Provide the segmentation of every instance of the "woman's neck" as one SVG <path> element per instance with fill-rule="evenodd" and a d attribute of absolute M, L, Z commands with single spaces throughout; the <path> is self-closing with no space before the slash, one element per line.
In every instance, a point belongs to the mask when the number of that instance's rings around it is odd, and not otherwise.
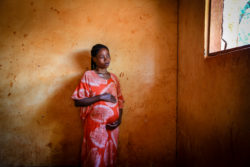
<path fill-rule="evenodd" d="M 107 73 L 108 72 L 106 68 L 98 68 L 98 66 L 95 70 L 98 72 L 96 73 Z"/>

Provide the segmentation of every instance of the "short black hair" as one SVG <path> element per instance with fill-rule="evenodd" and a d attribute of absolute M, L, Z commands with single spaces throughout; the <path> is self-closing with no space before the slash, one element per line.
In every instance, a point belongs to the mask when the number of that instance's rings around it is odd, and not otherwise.
<path fill-rule="evenodd" d="M 93 46 L 91 50 L 91 70 L 92 70 L 96 69 L 96 65 L 94 61 L 93 62 L 93 57 L 97 57 L 96 56 L 100 50 L 104 48 L 108 50 L 109 51 L 108 47 L 102 44 L 97 44 Z"/>

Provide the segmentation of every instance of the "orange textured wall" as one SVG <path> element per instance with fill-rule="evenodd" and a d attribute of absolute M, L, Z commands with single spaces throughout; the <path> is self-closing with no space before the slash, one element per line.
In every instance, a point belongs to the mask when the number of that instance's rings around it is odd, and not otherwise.
<path fill-rule="evenodd" d="M 109 70 L 113 72 L 119 76 L 126 102 L 119 140 L 119 154 L 118 161 L 121 166 L 158 166 L 162 164 L 173 165 L 175 160 L 176 122 L 176 71 L 177 49 L 177 0 L 108 0 L 104 1 L 78 0 L 70 1 L 64 0 L 44 1 L 22 0 L 1 0 L 0 5 L 0 71 L 1 78 L 0 85 L 0 165 L 22 165 L 26 166 L 39 165 L 78 165 L 82 133 L 78 109 L 74 107 L 73 102 L 70 97 L 83 72 L 90 68 L 90 48 L 97 43 L 105 43 L 110 49 L 112 61 Z"/>
<path fill-rule="evenodd" d="M 220 167 L 225 166 L 249 166 L 250 144 L 250 135 L 249 131 L 250 123 L 250 69 L 250 53 L 242 52 L 235 54 L 229 54 L 208 59 L 204 59 L 204 26 L 205 0 L 180 0 L 179 17 L 179 33 L 178 84 L 178 96 L 177 149 L 177 158 L 178 166 L 203 167 L 207 167 L 216 166 Z"/>

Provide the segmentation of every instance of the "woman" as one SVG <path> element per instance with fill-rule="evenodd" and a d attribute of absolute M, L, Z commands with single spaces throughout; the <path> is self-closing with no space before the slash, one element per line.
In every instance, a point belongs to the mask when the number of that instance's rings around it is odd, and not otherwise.
<path fill-rule="evenodd" d="M 91 51 L 91 71 L 86 71 L 81 79 L 80 83 L 73 93 L 72 97 L 75 102 L 75 106 L 80 107 L 80 115 L 83 120 L 83 129 L 84 131 L 81 158 L 81 166 L 94 166 L 98 167 L 103 166 L 114 166 L 115 164 L 117 149 L 119 128 L 118 127 L 121 123 L 122 112 L 124 102 L 123 97 L 121 93 L 120 86 L 118 79 L 115 75 L 107 71 L 110 63 L 110 58 L 109 49 L 104 45 L 100 44 L 96 44 Z"/>

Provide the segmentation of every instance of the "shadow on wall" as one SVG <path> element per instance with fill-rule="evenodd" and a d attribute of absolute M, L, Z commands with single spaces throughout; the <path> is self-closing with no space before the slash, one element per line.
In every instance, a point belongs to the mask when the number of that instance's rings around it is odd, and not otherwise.
<path fill-rule="evenodd" d="M 180 106 L 184 109 L 180 110 L 182 118 L 180 122 L 180 130 L 178 140 L 178 148 L 177 166 L 201 166 L 205 167 L 216 166 L 249 166 L 249 121 L 250 115 L 249 110 L 250 106 L 249 101 L 250 90 L 249 87 L 250 83 L 248 78 L 250 78 L 250 61 L 249 54 L 244 51 L 237 52 L 223 55 L 213 58 L 204 60 L 202 56 L 200 61 L 204 61 L 204 65 L 198 69 L 199 73 L 196 73 L 195 77 L 186 75 L 185 77 L 189 80 L 194 80 L 195 84 L 192 84 L 192 93 L 181 93 L 184 102 L 190 105 L 187 107 Z M 189 113 L 192 117 L 185 115 L 184 117 L 184 113 Z M 198 97 L 194 96 L 199 93 Z M 201 49 L 199 53 L 203 53 Z M 188 95 L 189 98 L 184 98 Z"/>
<path fill-rule="evenodd" d="M 82 130 L 81 121 L 79 115 L 79 108 L 75 107 L 71 96 L 73 92 L 80 80 L 81 75 L 77 76 L 65 81 L 63 85 L 50 97 L 49 96 L 47 100 L 38 111 L 31 124 L 26 126 L 31 127 L 35 124 L 39 124 L 38 125 L 49 137 L 48 143 L 44 146 L 50 152 L 48 155 L 47 160 L 50 165 L 68 165 L 72 166 L 73 165 L 78 166 L 80 163 L 80 155 L 82 139 Z M 90 56 L 89 51 L 82 51 L 72 55 L 72 58 L 75 59 L 76 64 L 74 64 L 84 70 L 88 70 L 90 66 Z"/>

